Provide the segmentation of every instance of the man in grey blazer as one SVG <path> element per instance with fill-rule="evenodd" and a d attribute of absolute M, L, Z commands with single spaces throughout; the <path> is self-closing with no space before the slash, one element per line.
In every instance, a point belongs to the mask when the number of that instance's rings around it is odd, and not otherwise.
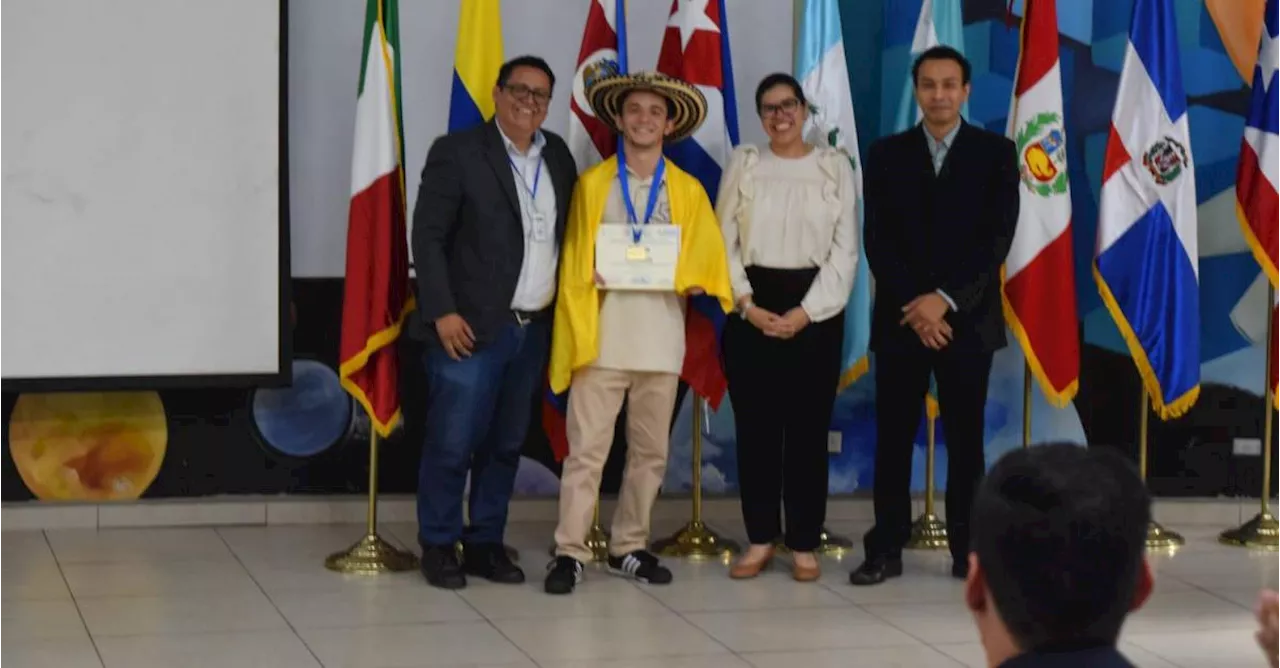
<path fill-rule="evenodd" d="M 523 583 L 524 574 L 508 557 L 502 545 L 508 507 L 535 396 L 544 381 L 560 247 L 578 169 L 563 139 L 542 129 L 554 86 L 555 76 L 542 58 L 523 56 L 504 63 L 492 92 L 496 111 L 491 122 L 437 138 L 429 151 L 413 216 L 412 243 L 416 273 L 418 309 L 410 332 L 426 344 L 424 359 L 428 389 L 428 408 L 418 487 L 419 540 L 423 548 L 422 571 L 429 584 L 446 589 L 464 588 L 468 574 L 503 583 Z M 463 528 L 462 499 L 470 472 L 469 526 Z M 460 540 L 464 547 L 461 562 L 454 547 Z"/>

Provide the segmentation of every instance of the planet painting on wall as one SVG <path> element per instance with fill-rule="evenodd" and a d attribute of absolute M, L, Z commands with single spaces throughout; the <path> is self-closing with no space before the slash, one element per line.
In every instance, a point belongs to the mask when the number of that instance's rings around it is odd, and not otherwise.
<path fill-rule="evenodd" d="M 257 389 L 251 399 L 254 426 L 261 444 L 275 454 L 292 459 L 305 459 L 317 456 L 347 441 L 352 434 L 354 400 L 341 386 L 337 373 L 325 364 L 311 360 L 299 359 L 292 362 L 293 383 L 290 387 Z"/>
<path fill-rule="evenodd" d="M 164 406 L 158 394 L 151 392 L 120 392 L 116 393 L 71 393 L 25 394 L 18 397 L 9 422 L 10 453 L 21 479 L 30 491 L 40 500 L 75 501 L 131 500 L 139 498 L 153 482 L 165 457 L 168 435 Z"/>

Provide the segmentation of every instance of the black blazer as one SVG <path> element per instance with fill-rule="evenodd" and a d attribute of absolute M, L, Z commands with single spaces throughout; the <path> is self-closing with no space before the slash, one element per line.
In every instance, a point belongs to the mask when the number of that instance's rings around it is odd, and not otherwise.
<path fill-rule="evenodd" d="M 517 187 L 502 136 L 494 121 L 439 137 L 431 146 L 423 171 L 412 222 L 412 245 L 416 275 L 418 309 L 410 325 L 411 336 L 439 346 L 434 321 L 455 311 L 469 323 L 479 345 L 492 341 L 496 332 L 513 318 L 510 304 L 515 291 L 524 254 L 524 235 Z M 556 244 L 562 243 L 573 188 L 578 177 L 575 162 L 565 142 L 557 135 L 543 129 L 545 172 L 555 190 L 557 211 L 555 226 Z"/>
<path fill-rule="evenodd" d="M 876 284 L 870 345 L 873 350 L 925 350 L 911 327 L 900 324 L 902 307 L 918 296 L 941 289 L 956 303 L 957 310 L 945 316 L 955 335 L 949 348 L 964 352 L 990 352 L 1006 346 L 999 271 L 1010 248 L 1019 211 L 1019 180 L 1015 145 L 1010 139 L 963 122 L 936 176 L 923 127 L 919 126 L 876 141 L 870 148 L 866 165 L 864 240 L 866 256 Z"/>

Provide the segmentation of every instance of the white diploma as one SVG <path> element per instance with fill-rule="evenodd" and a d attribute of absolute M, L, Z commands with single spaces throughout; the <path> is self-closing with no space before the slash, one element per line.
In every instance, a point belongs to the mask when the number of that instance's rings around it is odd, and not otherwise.
<path fill-rule="evenodd" d="M 638 242 L 634 239 L 632 226 L 622 223 L 604 223 L 599 226 L 596 241 L 596 271 L 603 281 L 607 290 L 675 291 L 675 275 L 680 249 L 680 227 L 673 224 L 650 224 L 640 226 L 641 234 Z"/>

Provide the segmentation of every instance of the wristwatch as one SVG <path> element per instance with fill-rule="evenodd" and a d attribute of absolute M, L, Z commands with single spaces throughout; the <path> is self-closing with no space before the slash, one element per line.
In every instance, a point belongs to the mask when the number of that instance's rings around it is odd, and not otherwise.
<path fill-rule="evenodd" d="M 749 310 L 755 306 L 751 300 L 748 300 L 739 307 L 739 315 L 744 321 L 747 320 L 747 314 Z"/>

